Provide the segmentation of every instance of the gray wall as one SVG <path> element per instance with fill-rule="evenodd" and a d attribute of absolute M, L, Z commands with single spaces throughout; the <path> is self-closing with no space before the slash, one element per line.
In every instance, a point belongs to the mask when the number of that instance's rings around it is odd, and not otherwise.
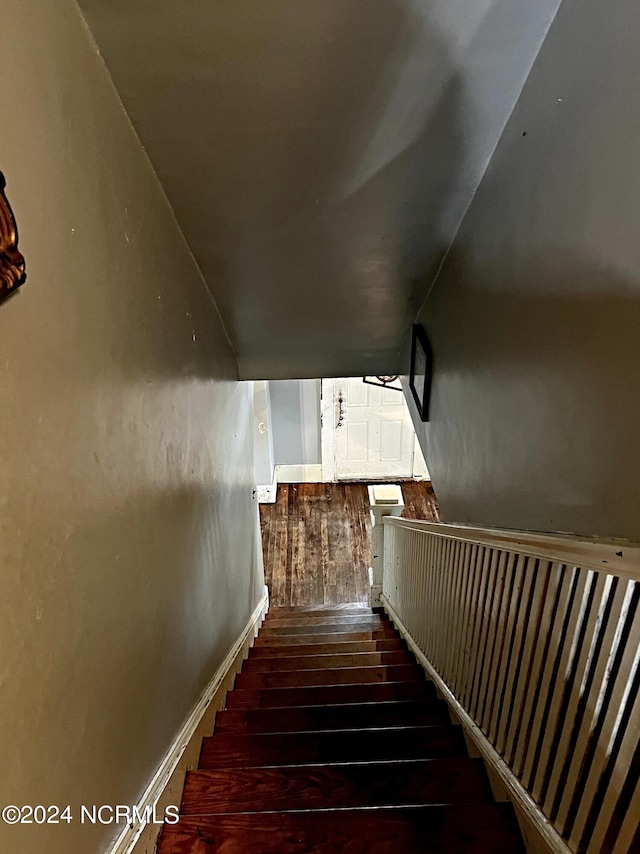
<path fill-rule="evenodd" d="M 234 345 L 242 378 L 337 377 L 397 373 L 400 343 L 465 212 L 561 0 L 215 0 L 181 2 L 178 18 L 175 0 L 79 0 L 124 103 L 158 173 L 195 256 L 217 300 Z"/>
<path fill-rule="evenodd" d="M 247 621 L 263 590 L 256 507 L 252 500 L 252 385 L 236 381 L 237 367 L 217 312 L 75 5 L 67 0 L 4 0 L 0 38 L 0 112 L 4 118 L 0 146 L 0 163 L 18 222 L 29 278 L 21 291 L 0 307 L 0 700 L 0 803 L 70 805 L 77 815 L 79 804 L 132 804 L 137 801 L 191 708 Z M 70 824 L 9 826 L 0 822 L 0 851 L 98 854 L 122 827 L 82 824 L 77 819 Z"/>
<path fill-rule="evenodd" d="M 529 529 L 615 536 L 640 540 L 640 213 L 640 7 L 636 0 L 621 0 L 612 7 L 597 0 L 565 0 L 546 40 L 422 316 L 434 347 L 435 365 L 431 423 L 418 428 L 445 520 Z"/>
<path fill-rule="evenodd" d="M 321 380 L 313 380 L 270 381 L 269 385 L 275 460 L 276 465 L 321 464 L 320 405 Z"/>

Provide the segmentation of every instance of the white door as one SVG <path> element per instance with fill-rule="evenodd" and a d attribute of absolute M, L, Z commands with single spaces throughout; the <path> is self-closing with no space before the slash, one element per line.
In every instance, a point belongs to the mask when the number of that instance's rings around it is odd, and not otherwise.
<path fill-rule="evenodd" d="M 414 477 L 414 455 L 415 433 L 403 392 L 364 383 L 361 378 L 323 380 L 323 463 L 325 479 L 351 480 L 360 479 L 399 479 Z M 335 468 L 331 473 L 332 462 Z"/>

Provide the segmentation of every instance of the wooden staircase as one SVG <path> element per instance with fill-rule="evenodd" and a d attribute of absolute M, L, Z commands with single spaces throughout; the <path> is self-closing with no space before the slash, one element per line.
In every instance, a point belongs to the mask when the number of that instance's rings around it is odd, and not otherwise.
<path fill-rule="evenodd" d="M 460 727 L 451 725 L 447 711 L 386 616 L 356 603 L 348 606 L 272 608 L 227 700 L 227 708 L 217 714 L 214 735 L 204 740 L 198 769 L 187 774 L 179 824 L 163 826 L 157 854 L 288 854 L 342 852 L 349 854 L 413 854 L 417 852 L 452 852 L 470 854 L 516 854 L 524 849 L 510 804 L 494 803 L 482 761 L 468 757 Z"/>

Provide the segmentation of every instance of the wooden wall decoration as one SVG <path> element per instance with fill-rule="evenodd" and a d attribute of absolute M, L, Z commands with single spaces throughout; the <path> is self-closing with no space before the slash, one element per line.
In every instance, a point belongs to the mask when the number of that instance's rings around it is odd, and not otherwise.
<path fill-rule="evenodd" d="M 13 212 L 5 194 L 6 182 L 4 176 L 0 171 L 0 303 L 15 292 L 26 281 L 25 260 L 18 248 L 18 231 Z"/>

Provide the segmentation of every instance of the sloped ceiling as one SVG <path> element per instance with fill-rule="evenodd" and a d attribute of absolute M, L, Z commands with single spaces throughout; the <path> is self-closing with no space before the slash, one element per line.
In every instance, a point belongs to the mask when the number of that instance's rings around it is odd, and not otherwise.
<path fill-rule="evenodd" d="M 278 378 L 392 373 L 396 371 L 399 349 L 471 199 L 561 0 L 282 0 L 78 0 L 133 123 L 163 185 L 232 340 L 243 378 Z"/>

